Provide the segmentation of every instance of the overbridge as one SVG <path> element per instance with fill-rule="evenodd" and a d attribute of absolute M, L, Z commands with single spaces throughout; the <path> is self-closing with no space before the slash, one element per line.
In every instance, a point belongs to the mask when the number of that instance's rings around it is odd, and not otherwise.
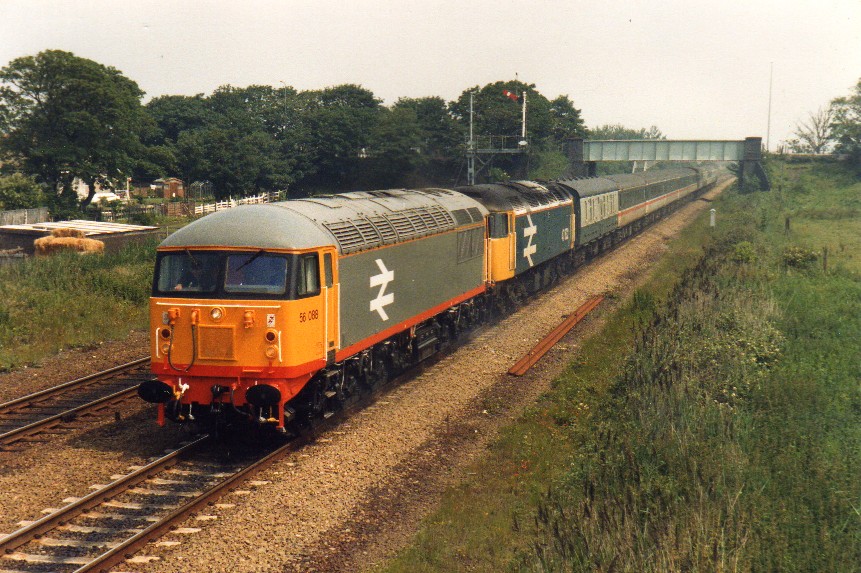
<path fill-rule="evenodd" d="M 746 179 L 755 176 L 759 178 L 762 189 L 770 189 L 770 184 L 761 163 L 762 157 L 761 151 L 762 137 L 748 137 L 743 140 L 596 140 L 570 139 L 569 156 L 574 176 L 594 176 L 597 172 L 597 161 L 718 161 L 739 162 L 740 166 L 739 172 L 740 184 Z"/>

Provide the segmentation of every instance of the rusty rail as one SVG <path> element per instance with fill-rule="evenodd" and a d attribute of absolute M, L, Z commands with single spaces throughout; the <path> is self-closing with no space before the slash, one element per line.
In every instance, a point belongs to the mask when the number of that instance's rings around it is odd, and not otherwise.
<path fill-rule="evenodd" d="M 508 370 L 508 374 L 516 376 L 522 376 L 567 333 L 604 299 L 604 295 L 599 295 L 589 300 L 581 306 L 541 340 L 536 346 L 525 355 Z"/>

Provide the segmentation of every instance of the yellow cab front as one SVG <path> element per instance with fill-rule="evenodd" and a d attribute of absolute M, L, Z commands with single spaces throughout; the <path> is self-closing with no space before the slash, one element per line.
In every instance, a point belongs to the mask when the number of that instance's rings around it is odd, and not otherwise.
<path fill-rule="evenodd" d="M 235 413 L 282 428 L 290 413 L 285 404 L 297 395 L 312 376 L 334 358 L 337 328 L 337 286 L 334 247 L 326 247 L 302 251 L 282 251 L 271 249 L 161 247 L 158 253 L 150 309 L 152 371 L 159 380 L 141 385 L 139 394 L 147 401 L 159 404 L 159 423 L 163 425 L 165 416 L 177 421 L 185 421 L 212 414 Z"/>

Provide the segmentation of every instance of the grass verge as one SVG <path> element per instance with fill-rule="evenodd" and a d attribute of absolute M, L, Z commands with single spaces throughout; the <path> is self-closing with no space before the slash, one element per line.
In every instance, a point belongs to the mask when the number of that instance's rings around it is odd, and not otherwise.
<path fill-rule="evenodd" d="M 709 233 L 700 219 L 676 242 L 649 282 L 609 320 L 603 333 L 586 342 L 551 392 L 508 429 L 469 473 L 474 475 L 447 493 L 439 510 L 425 521 L 413 544 L 383 570 L 388 571 L 856 571 L 861 563 L 861 396 L 861 275 L 856 258 L 861 226 L 855 207 L 861 188 L 834 167 L 795 170 L 773 165 L 774 193 L 727 193 L 716 202 L 720 226 Z M 822 247 L 828 247 L 830 262 L 825 266 Z"/>
<path fill-rule="evenodd" d="M 65 348 L 87 346 L 95 342 L 126 337 L 132 329 L 146 327 L 147 305 L 152 277 L 156 240 L 145 244 L 128 246 L 118 253 L 103 255 L 83 255 L 64 253 L 48 257 L 31 258 L 19 263 L 0 267 L 0 349 L 0 371 L 34 363 Z"/>

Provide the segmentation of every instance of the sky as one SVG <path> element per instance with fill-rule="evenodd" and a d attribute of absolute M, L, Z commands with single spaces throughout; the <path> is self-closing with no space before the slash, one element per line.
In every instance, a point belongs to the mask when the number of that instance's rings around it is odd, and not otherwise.
<path fill-rule="evenodd" d="M 16 58 L 58 48 L 118 69 L 147 92 L 144 101 L 160 95 L 208 94 L 221 85 L 240 87 L 258 84 L 309 90 L 346 83 L 361 84 L 389 105 L 401 97 L 439 96 L 450 102 L 470 87 L 517 78 L 532 85 L 547 98 L 568 94 L 590 127 L 616 123 L 632 128 L 656 126 L 670 139 L 739 139 L 758 135 L 773 148 L 791 136 L 798 122 L 836 97 L 848 95 L 861 76 L 861 0 L 814 1 L 700 0 L 621 1 L 613 0 L 419 0 L 307 1 L 303 0 L 0 0 L 0 68 Z"/>

